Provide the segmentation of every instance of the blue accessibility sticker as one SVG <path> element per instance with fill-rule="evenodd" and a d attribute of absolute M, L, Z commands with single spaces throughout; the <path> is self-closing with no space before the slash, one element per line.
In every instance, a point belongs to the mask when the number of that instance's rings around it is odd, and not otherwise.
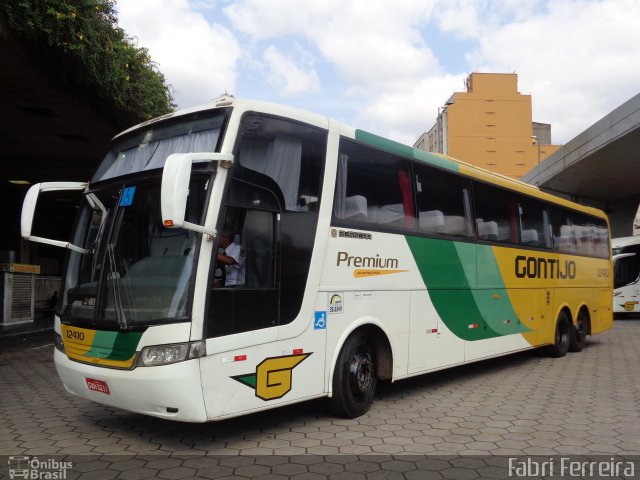
<path fill-rule="evenodd" d="M 326 329 L 326 324 L 327 312 L 325 311 L 315 311 L 314 314 L 314 330 L 322 329 Z"/>
<path fill-rule="evenodd" d="M 122 193 L 120 201 L 119 206 L 123 207 L 130 206 L 133 204 L 133 200 L 136 188 L 135 186 L 131 186 L 124 189 Z"/>

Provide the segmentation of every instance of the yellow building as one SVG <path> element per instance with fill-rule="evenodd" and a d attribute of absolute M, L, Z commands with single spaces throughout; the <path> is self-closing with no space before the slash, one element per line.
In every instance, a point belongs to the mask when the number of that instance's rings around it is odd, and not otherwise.
<path fill-rule="evenodd" d="M 473 73 L 466 80 L 466 92 L 456 92 L 439 111 L 436 123 L 431 129 L 420 137 L 414 146 L 426 151 L 443 153 L 472 164 L 517 179 L 558 149 L 560 145 L 551 145 L 551 125 L 532 122 L 532 109 L 531 96 L 520 94 L 517 90 L 517 74 Z"/>

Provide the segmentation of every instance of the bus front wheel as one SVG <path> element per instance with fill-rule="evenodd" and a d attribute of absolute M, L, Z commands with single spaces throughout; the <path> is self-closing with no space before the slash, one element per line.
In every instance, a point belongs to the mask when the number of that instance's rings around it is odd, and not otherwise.
<path fill-rule="evenodd" d="M 553 344 L 547 347 L 546 352 L 549 357 L 559 358 L 565 356 L 569 349 L 571 333 L 571 323 L 566 313 L 565 312 L 561 312 L 557 320 Z"/>
<path fill-rule="evenodd" d="M 360 332 L 350 336 L 345 343 L 338 357 L 333 377 L 333 393 L 329 401 L 329 410 L 336 415 L 347 418 L 354 418 L 366 413 L 372 404 L 377 384 L 377 367 L 375 351 L 364 334 Z"/>

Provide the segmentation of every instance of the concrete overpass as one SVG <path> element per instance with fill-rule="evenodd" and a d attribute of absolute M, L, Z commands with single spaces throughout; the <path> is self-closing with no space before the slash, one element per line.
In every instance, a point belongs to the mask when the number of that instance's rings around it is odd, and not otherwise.
<path fill-rule="evenodd" d="M 20 236 L 20 216 L 23 199 L 29 186 L 37 182 L 57 180 L 89 180 L 108 147 L 110 139 L 115 133 L 144 119 L 162 106 L 154 104 L 143 108 L 123 106 L 104 88 L 91 79 L 90 73 L 98 67 L 80 61 L 58 45 L 52 45 L 37 27 L 25 33 L 11 24 L 8 13 L 12 3 L 14 13 L 30 7 L 11 2 L 0 2 L 0 114 L 2 121 L 0 132 L 0 217 L 4 220 L 0 237 L 0 263 L 39 264 L 41 275 L 7 272 L 12 267 L 0 266 L 0 333 L 4 324 L 27 321 L 43 306 L 48 309 L 53 290 L 58 290 L 58 277 L 66 253 L 64 249 L 22 240 Z M 40 203 L 34 229 L 38 235 L 60 239 L 67 239 L 77 212 L 77 199 L 59 192 Z M 111 21 L 88 15 L 80 20 L 93 31 L 99 31 L 100 41 L 116 46 L 127 41 L 115 28 L 111 35 L 107 30 Z M 106 68 L 117 60 L 104 53 L 101 57 Z M 12 19 L 17 23 L 28 21 L 17 14 Z M 65 38 L 61 27 L 60 38 Z"/>
<path fill-rule="evenodd" d="M 575 201 L 604 209 L 609 214 L 613 236 L 618 237 L 631 235 L 633 222 L 640 202 L 640 93 L 617 108 L 580 134 L 525 175 L 522 180 L 549 192 L 570 198 Z"/>
<path fill-rule="evenodd" d="M 5 221 L 0 239 L 0 263 L 8 263 L 11 259 L 9 252 L 15 252 L 15 263 L 40 263 L 43 274 L 57 275 L 65 254 L 64 250 L 22 241 L 19 232 L 21 207 L 24 196 L 31 183 L 56 180 L 88 180 L 107 149 L 110 139 L 119 129 L 105 114 L 70 90 L 53 84 L 47 73 L 38 67 L 19 42 L 12 37 L 0 6 L 0 60 L 3 67 L 0 71 L 0 115 L 3 119 L 0 134 L 0 214 Z M 56 199 L 43 206 L 45 226 L 43 231 L 67 237 L 76 214 L 75 206 L 64 198 Z"/>
<path fill-rule="evenodd" d="M 65 252 L 61 249 L 22 241 L 19 234 L 20 212 L 23 199 L 29 185 L 39 182 L 57 180 L 89 180 L 103 156 L 114 134 L 151 116 L 167 113 L 171 103 L 168 97 L 165 102 L 159 98 L 165 96 L 163 77 L 144 62 L 131 69 L 132 80 L 126 89 L 118 87 L 128 99 L 126 103 L 116 98 L 114 82 L 100 80 L 94 72 L 100 71 L 103 77 L 122 79 L 124 71 L 117 70 L 124 60 L 119 56 L 124 49 L 131 54 L 132 63 L 139 62 L 137 55 L 144 53 L 131 43 L 114 23 L 109 10 L 96 14 L 92 8 L 79 8 L 76 20 L 87 27 L 86 56 L 78 55 L 49 38 L 39 24 L 30 28 L 30 15 L 21 15 L 26 11 L 42 14 L 47 9 L 33 8 L 13 2 L 0 2 L 0 74 L 0 115 L 3 120 L 0 136 L 0 216 L 5 220 L 0 238 L 0 262 L 39 263 L 44 273 L 56 275 Z M 77 212 L 75 205 L 77 200 L 57 193 L 39 207 L 40 217 L 37 223 L 41 236 L 66 239 Z M 66 35 L 72 35 L 61 22 L 56 31 L 57 38 L 64 39 Z M 114 47 L 96 50 L 94 39 Z"/>

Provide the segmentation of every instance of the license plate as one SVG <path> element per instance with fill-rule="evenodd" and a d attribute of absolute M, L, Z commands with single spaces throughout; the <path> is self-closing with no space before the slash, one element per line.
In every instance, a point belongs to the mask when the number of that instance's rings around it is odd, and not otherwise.
<path fill-rule="evenodd" d="M 99 393 L 103 393 L 109 395 L 110 393 L 109 388 L 106 382 L 99 380 L 89 378 L 85 378 L 88 389 Z"/>

